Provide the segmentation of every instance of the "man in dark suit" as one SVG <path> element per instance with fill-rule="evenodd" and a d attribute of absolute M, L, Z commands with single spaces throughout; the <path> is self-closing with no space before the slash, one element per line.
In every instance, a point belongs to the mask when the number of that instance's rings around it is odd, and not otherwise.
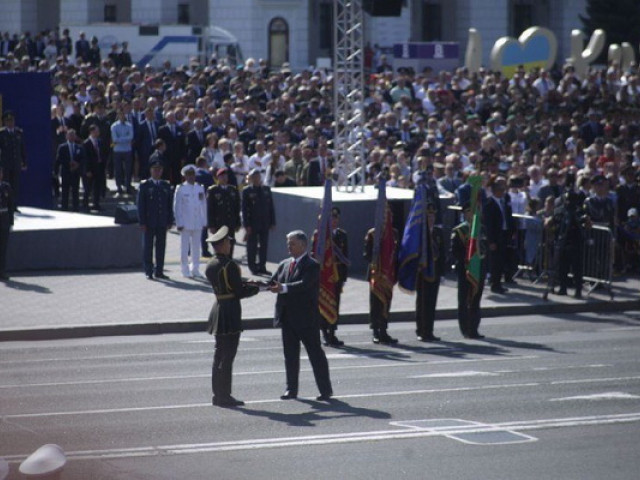
<path fill-rule="evenodd" d="M 501 279 L 505 271 L 505 260 L 508 254 L 507 249 L 510 242 L 514 241 L 517 230 L 512 214 L 509 196 L 506 192 L 507 185 L 505 177 L 495 176 L 490 179 L 488 185 L 491 190 L 492 196 L 487 199 L 483 208 L 483 217 L 489 252 L 489 270 L 491 278 L 491 289 L 493 293 L 505 294 L 508 290 L 502 286 Z"/>
<path fill-rule="evenodd" d="M 209 334 L 215 334 L 215 350 L 212 371 L 212 377 L 213 405 L 224 407 L 234 407 L 244 405 L 242 401 L 231 396 L 232 376 L 232 366 L 236 355 L 242 328 L 240 299 L 249 297 L 258 293 L 258 286 L 253 286 L 242 280 L 239 266 L 230 257 L 231 239 L 228 227 L 224 226 L 208 237 L 207 241 L 211 243 L 215 252 L 215 257 L 209 261 L 205 272 L 216 296 L 216 300 L 210 312 L 207 329 Z"/>
<path fill-rule="evenodd" d="M 89 205 L 89 198 L 93 196 L 93 208 L 96 210 L 101 210 L 100 201 L 102 190 L 105 180 L 105 154 L 100 138 L 100 131 L 98 125 L 94 124 L 89 127 L 89 137 L 83 142 L 83 146 L 85 155 L 85 162 L 83 170 L 83 184 L 84 194 L 83 203 L 87 209 Z"/>
<path fill-rule="evenodd" d="M 270 188 L 262 185 L 261 172 L 257 169 L 253 169 L 249 175 L 250 184 L 242 190 L 242 211 L 243 223 L 247 236 L 247 258 L 250 271 L 254 274 L 260 274 L 271 275 L 266 269 L 266 260 L 268 244 L 269 230 L 274 228 L 276 224 L 273 200 Z"/>
<path fill-rule="evenodd" d="M 298 382 L 300 363 L 300 342 L 305 346 L 320 394 L 316 399 L 320 401 L 329 401 L 333 393 L 330 379 L 328 363 L 321 345 L 318 321 L 319 313 L 318 302 L 320 265 L 307 254 L 308 239 L 305 233 L 299 229 L 287 234 L 287 247 L 291 257 L 282 261 L 271 278 L 270 292 L 277 293 L 275 316 L 275 326 L 281 327 L 285 362 L 287 389 L 281 397 L 282 400 L 296 399 L 298 394 Z"/>
<path fill-rule="evenodd" d="M 158 129 L 158 137 L 164 141 L 167 149 L 165 153 L 169 168 L 165 167 L 163 178 L 170 180 L 173 185 L 177 185 L 181 180 L 180 171 L 186 159 L 186 146 L 184 133 L 181 128 L 176 122 L 175 113 L 170 110 L 166 115 L 166 124 L 162 126 Z"/>
<path fill-rule="evenodd" d="M 169 183 L 161 178 L 163 167 L 161 161 L 155 160 L 150 164 L 151 176 L 148 180 L 141 182 L 138 194 L 137 202 L 139 221 L 140 226 L 143 232 L 143 262 L 146 277 L 152 281 L 154 273 L 157 279 L 169 279 L 163 272 L 166 244 L 167 231 L 173 223 L 173 197 Z M 153 250 L 155 242 L 155 270 L 153 262 Z"/>
<path fill-rule="evenodd" d="M 154 150 L 154 146 L 155 142 L 158 137 L 158 132 L 159 126 L 155 120 L 153 109 L 149 108 L 144 111 L 144 120 L 139 124 L 136 135 L 136 146 L 138 157 L 138 177 L 141 179 L 148 178 L 149 172 L 149 159 Z"/>
<path fill-rule="evenodd" d="M 210 187 L 207 191 L 207 223 L 210 233 L 213 233 L 223 226 L 229 227 L 232 240 L 231 245 L 230 256 L 233 257 L 233 251 L 235 243 L 235 232 L 241 227 L 240 216 L 240 195 L 236 187 L 228 184 L 229 170 L 226 168 L 219 168 L 216 175 L 217 184 Z"/>
<path fill-rule="evenodd" d="M 84 167 L 84 151 L 82 146 L 77 144 L 75 130 L 69 129 L 66 136 L 67 141 L 59 145 L 57 151 L 55 167 L 56 174 L 60 173 L 61 179 L 61 188 L 62 192 L 61 199 L 61 210 L 69 210 L 69 194 L 71 191 L 73 211 L 79 211 L 79 189 L 81 174 Z"/>
<path fill-rule="evenodd" d="M 186 141 L 187 155 L 187 163 L 195 163 L 196 159 L 200 154 L 205 144 L 206 136 L 204 129 L 204 124 L 202 118 L 197 118 L 194 122 L 194 127 L 187 135 Z"/>

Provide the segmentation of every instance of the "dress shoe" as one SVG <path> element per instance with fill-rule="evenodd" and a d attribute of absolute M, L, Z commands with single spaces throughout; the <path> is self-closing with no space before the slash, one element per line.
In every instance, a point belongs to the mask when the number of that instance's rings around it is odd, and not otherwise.
<path fill-rule="evenodd" d="M 146 274 L 146 278 L 149 280 L 153 280 L 153 278 L 154 278 L 152 274 Z"/>
<path fill-rule="evenodd" d="M 245 402 L 234 398 L 234 397 L 230 396 L 227 398 L 219 399 L 214 396 L 212 399 L 212 403 L 214 406 L 218 406 L 227 408 L 231 408 L 245 405 Z"/>
<path fill-rule="evenodd" d="M 268 271 L 265 267 L 261 268 L 257 271 L 258 274 L 267 275 L 272 275 L 272 272 Z"/>
<path fill-rule="evenodd" d="M 394 344 L 398 343 L 398 339 L 392 337 L 385 331 L 381 331 L 377 338 L 379 342 L 376 342 L 374 338 L 374 343 L 389 344 Z"/>
<path fill-rule="evenodd" d="M 582 299 L 583 298 L 582 293 L 580 290 L 576 290 L 575 295 L 574 293 L 574 298 L 578 299 Z"/>
<path fill-rule="evenodd" d="M 556 295 L 563 296 L 567 295 L 567 289 L 565 287 L 561 287 L 556 293 Z"/>
<path fill-rule="evenodd" d="M 501 286 L 493 286 L 495 287 L 491 287 L 491 292 L 499 294 L 506 294 L 508 291 L 509 290 Z"/>
<path fill-rule="evenodd" d="M 163 273 L 156 273 L 155 277 L 159 279 L 163 279 L 164 280 L 169 279 L 169 277 Z"/>
<path fill-rule="evenodd" d="M 473 339 L 481 339 L 485 338 L 485 336 L 480 334 L 476 332 L 477 333 L 473 333 L 466 336 L 466 338 Z"/>
<path fill-rule="evenodd" d="M 331 398 L 332 394 L 322 394 L 316 397 L 317 402 L 318 401 L 323 401 L 327 402 L 331 401 Z"/>
<path fill-rule="evenodd" d="M 431 335 L 422 335 L 417 337 L 418 340 L 424 342 L 436 342 L 441 340 L 441 338 L 433 335 L 434 334 L 429 334 Z"/>
<path fill-rule="evenodd" d="M 344 342 L 340 340 L 333 334 L 332 334 L 327 337 L 325 345 L 328 346 L 335 347 L 339 347 L 344 345 Z"/>
<path fill-rule="evenodd" d="M 0 274 L 0 281 L 6 282 L 10 280 L 10 277 L 7 275 L 3 273 L 4 274 Z"/>
<path fill-rule="evenodd" d="M 193 272 L 192 278 L 197 279 L 201 279 L 201 280 L 205 278 L 200 272 L 195 272 L 194 274 Z"/>
<path fill-rule="evenodd" d="M 297 393 L 295 393 L 289 390 L 286 390 L 283 395 L 280 396 L 281 401 L 282 400 L 286 400 L 297 399 Z"/>

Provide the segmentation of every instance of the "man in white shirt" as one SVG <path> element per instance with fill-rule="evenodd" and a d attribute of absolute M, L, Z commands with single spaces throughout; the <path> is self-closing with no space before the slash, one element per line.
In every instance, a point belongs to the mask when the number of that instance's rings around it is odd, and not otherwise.
<path fill-rule="evenodd" d="M 195 182 L 196 174 L 196 165 L 189 164 L 182 168 L 181 174 L 186 180 L 176 188 L 173 207 L 176 226 L 180 233 L 181 241 L 181 268 L 183 277 L 190 278 L 204 278 L 199 270 L 200 264 L 200 235 L 207 222 L 205 191 L 203 186 Z M 191 261 L 189 264 L 189 251 L 191 255 Z"/>

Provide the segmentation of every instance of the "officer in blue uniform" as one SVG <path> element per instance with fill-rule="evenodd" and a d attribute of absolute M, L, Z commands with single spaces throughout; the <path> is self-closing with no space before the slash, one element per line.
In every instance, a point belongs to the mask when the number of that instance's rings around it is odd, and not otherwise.
<path fill-rule="evenodd" d="M 5 111 L 2 116 L 4 126 L 0 130 L 0 163 L 4 168 L 4 179 L 10 184 L 14 194 L 14 198 L 17 202 L 19 191 L 20 173 L 27 169 L 24 135 L 23 130 L 15 125 L 15 116 L 13 112 L 9 111 Z M 17 212 L 17 204 L 14 203 L 13 207 Z"/>
<path fill-rule="evenodd" d="M 169 279 L 163 272 L 166 244 L 167 230 L 173 225 L 173 211 L 172 206 L 173 196 L 169 182 L 162 179 L 163 167 L 161 161 L 156 160 L 150 163 L 151 177 L 140 184 L 137 201 L 139 223 L 143 233 L 143 264 L 146 277 L 151 280 L 154 276 L 159 279 Z M 153 252 L 155 244 L 155 269 L 153 262 Z"/>

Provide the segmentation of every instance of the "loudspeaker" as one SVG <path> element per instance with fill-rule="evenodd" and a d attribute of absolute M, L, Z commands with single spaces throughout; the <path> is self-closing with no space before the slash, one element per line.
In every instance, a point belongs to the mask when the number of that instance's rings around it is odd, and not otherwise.
<path fill-rule="evenodd" d="M 364 10 L 372 16 L 400 16 L 402 8 L 403 0 L 363 0 L 362 6 Z"/>
<path fill-rule="evenodd" d="M 138 210 L 136 205 L 124 204 L 117 204 L 115 211 L 115 216 L 114 220 L 116 224 L 130 224 L 138 222 Z"/>

